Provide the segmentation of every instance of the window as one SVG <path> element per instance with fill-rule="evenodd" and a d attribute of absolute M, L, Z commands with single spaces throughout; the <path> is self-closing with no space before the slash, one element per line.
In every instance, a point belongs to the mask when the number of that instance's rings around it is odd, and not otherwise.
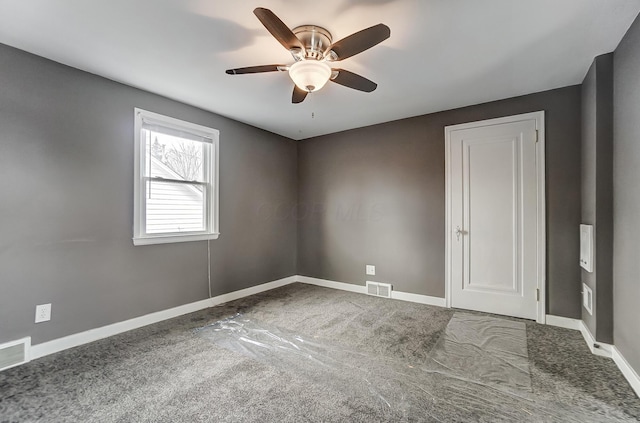
<path fill-rule="evenodd" d="M 218 235 L 218 142 L 219 132 L 213 129 L 135 108 L 135 143 L 134 230 L 133 243 L 138 245 L 217 239 Z"/>

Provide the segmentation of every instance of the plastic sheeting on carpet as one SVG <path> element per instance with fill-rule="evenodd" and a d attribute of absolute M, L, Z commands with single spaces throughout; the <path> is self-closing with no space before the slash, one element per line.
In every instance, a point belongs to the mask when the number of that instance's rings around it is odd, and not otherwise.
<path fill-rule="evenodd" d="M 456 312 L 448 324 L 444 335 L 434 349 L 431 355 L 432 360 L 442 366 L 447 373 L 464 378 L 468 378 L 483 384 L 490 384 L 506 388 L 524 389 L 531 392 L 531 382 L 528 359 L 526 331 L 526 323 L 482 315 L 478 315 Z"/>
<path fill-rule="evenodd" d="M 195 330 L 197 336 L 210 340 L 217 346 L 296 375 L 315 385 L 336 393 L 353 407 L 389 421 L 512 421 L 615 422 L 634 421 L 617 410 L 600 403 L 597 415 L 588 410 L 553 401 L 542 401 L 532 394 L 528 366 L 524 325 L 520 322 L 464 313 L 455 313 L 445 332 L 425 362 L 415 363 L 354 351 L 329 342 L 312 339 L 238 315 Z"/>

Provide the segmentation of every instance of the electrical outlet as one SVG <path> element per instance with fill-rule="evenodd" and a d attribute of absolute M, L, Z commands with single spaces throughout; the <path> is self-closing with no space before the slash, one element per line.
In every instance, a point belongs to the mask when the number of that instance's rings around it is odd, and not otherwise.
<path fill-rule="evenodd" d="M 374 265 L 366 265 L 366 275 L 374 275 L 376 274 L 375 267 Z"/>
<path fill-rule="evenodd" d="M 46 321 L 50 321 L 51 319 L 51 304 L 45 304 L 41 305 L 37 305 L 36 307 L 35 318 L 35 323 L 45 322 Z"/>

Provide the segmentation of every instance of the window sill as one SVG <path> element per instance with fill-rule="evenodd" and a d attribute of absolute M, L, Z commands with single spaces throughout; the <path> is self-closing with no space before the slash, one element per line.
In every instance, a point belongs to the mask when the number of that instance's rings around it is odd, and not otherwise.
<path fill-rule="evenodd" d="M 200 234 L 182 235 L 160 236 L 133 238 L 133 244 L 136 246 L 144 245 L 163 244 L 172 243 L 187 242 L 209 240 L 214 239 L 218 239 L 220 233 L 210 233 L 208 234 Z"/>

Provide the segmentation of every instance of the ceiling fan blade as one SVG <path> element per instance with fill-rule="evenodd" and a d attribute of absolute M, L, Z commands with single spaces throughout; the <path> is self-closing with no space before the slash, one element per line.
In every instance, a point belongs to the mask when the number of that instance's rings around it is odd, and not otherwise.
<path fill-rule="evenodd" d="M 296 104 L 300 103 L 304 101 L 308 93 L 307 91 L 301 89 L 296 85 L 294 85 L 294 88 L 292 98 L 292 103 Z"/>
<path fill-rule="evenodd" d="M 333 44 L 328 50 L 334 52 L 337 56 L 336 61 L 340 61 L 360 53 L 380 43 L 390 37 L 390 28 L 383 24 L 379 24 L 357 32 Z"/>
<path fill-rule="evenodd" d="M 303 44 L 296 36 L 271 10 L 264 8 L 257 8 L 253 11 L 256 16 L 270 33 L 288 50 L 297 49 L 304 51 L 305 49 Z"/>
<path fill-rule="evenodd" d="M 287 65 L 262 65 L 260 66 L 256 66 L 246 67 L 234 69 L 229 69 L 225 72 L 230 75 L 249 74 L 256 73 L 273 72 L 282 70 Z"/>
<path fill-rule="evenodd" d="M 337 76 L 330 80 L 336 83 L 353 89 L 365 92 L 372 92 L 377 88 L 377 84 L 372 81 L 357 74 L 341 69 L 332 69 L 338 72 Z"/>

